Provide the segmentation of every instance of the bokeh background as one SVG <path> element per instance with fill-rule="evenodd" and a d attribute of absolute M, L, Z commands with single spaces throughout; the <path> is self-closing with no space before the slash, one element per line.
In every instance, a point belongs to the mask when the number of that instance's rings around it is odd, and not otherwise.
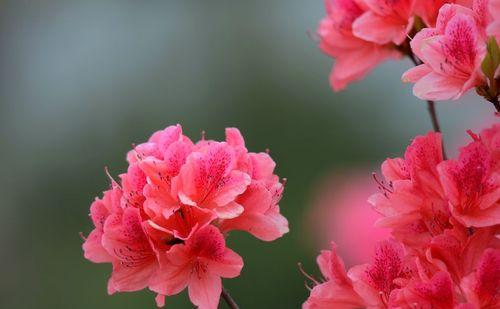
<path fill-rule="evenodd" d="M 314 259 L 320 248 L 306 222 L 316 190 L 324 179 L 361 166 L 375 170 L 385 157 L 400 155 L 412 136 L 426 132 L 431 128 L 425 104 L 412 96 L 410 86 L 400 84 L 400 74 L 411 65 L 409 61 L 384 64 L 366 79 L 337 95 L 329 89 L 328 76 L 332 61 L 320 52 L 311 36 L 324 12 L 322 1 L 222 0 L 102 1 L 13 0 L 0 2 L 0 252 L 0 308 L 154 308 L 153 294 L 147 291 L 106 296 L 106 282 L 110 269 L 109 265 L 95 265 L 83 259 L 79 232 L 89 233 L 92 224 L 87 216 L 90 202 L 109 184 L 103 168 L 107 165 L 114 176 L 126 168 L 124 157 L 131 143 L 145 141 L 152 131 L 180 122 L 187 134 L 196 140 L 204 129 L 209 138 L 222 138 L 225 126 L 238 126 L 244 134 L 250 150 L 261 151 L 268 147 L 278 164 L 278 174 L 289 179 L 281 207 L 290 222 L 291 232 L 273 243 L 264 243 L 242 233 L 231 233 L 229 245 L 244 257 L 245 265 L 241 277 L 224 282 L 242 308 L 298 308 L 307 296 L 303 277 L 297 269 L 297 262 L 302 261 L 306 270 L 317 274 Z M 463 138 L 465 129 L 493 121 L 489 104 L 472 95 L 458 102 L 438 103 L 438 111 L 448 148 Z M 167 299 L 168 308 L 190 308 L 186 294 Z"/>

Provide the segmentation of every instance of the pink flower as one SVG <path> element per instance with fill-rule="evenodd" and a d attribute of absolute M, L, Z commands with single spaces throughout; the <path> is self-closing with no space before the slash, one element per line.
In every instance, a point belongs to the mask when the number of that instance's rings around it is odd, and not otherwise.
<path fill-rule="evenodd" d="M 317 263 L 325 280 L 323 283 L 317 282 L 311 291 L 310 296 L 301 308 L 305 309 L 338 308 L 357 308 L 364 307 L 365 303 L 359 295 L 354 290 L 352 282 L 348 277 L 345 270 L 344 262 L 338 257 L 336 252 L 337 246 L 333 242 L 331 251 L 323 250 L 317 258 Z"/>
<path fill-rule="evenodd" d="M 354 266 L 348 272 L 348 277 L 352 280 L 354 290 L 359 294 L 366 304 L 366 308 L 384 308 L 388 303 L 393 291 L 401 287 L 401 282 L 404 282 L 404 277 L 408 275 L 405 271 L 404 250 L 400 244 L 394 241 L 390 240 L 381 242 L 377 245 L 372 263 Z"/>
<path fill-rule="evenodd" d="M 389 240 L 377 244 L 372 263 L 354 266 L 346 273 L 343 261 L 336 255 L 336 245 L 332 243 L 332 251 L 322 251 L 316 260 L 324 278 L 324 283 L 311 278 L 314 284 L 309 298 L 303 305 L 303 309 L 322 308 L 344 308 L 348 309 L 359 308 L 386 308 L 393 293 L 397 293 L 399 288 L 405 285 L 411 270 L 406 267 L 408 263 L 405 259 L 403 247 L 395 241 Z"/>
<path fill-rule="evenodd" d="M 425 24 L 430 27 L 435 27 L 436 23 L 437 15 L 438 17 L 439 10 L 442 6 L 448 3 L 452 4 L 455 3 L 467 7 L 472 7 L 472 0 L 428 0 L 424 1 L 416 1 L 415 6 L 415 14 L 421 17 Z"/>
<path fill-rule="evenodd" d="M 392 1 L 380 0 L 363 0 L 368 10 L 355 20 L 352 26 L 354 35 L 361 39 L 379 44 L 393 43 L 399 45 L 405 41 L 408 34 L 413 26 L 413 15 L 415 0 L 396 0 Z"/>
<path fill-rule="evenodd" d="M 105 222 L 104 231 L 102 238 L 102 245 L 113 258 L 113 272 L 108 284 L 108 293 L 131 291 L 137 291 L 145 288 L 150 285 L 150 281 L 158 269 L 158 263 L 156 253 L 153 249 L 143 228 L 142 220 L 139 209 L 131 207 L 123 209 L 123 213 L 116 213 L 108 217 Z"/>
<path fill-rule="evenodd" d="M 83 245 L 85 258 L 97 263 L 108 262 L 113 264 L 113 271 L 107 287 L 109 293 L 140 290 L 148 288 L 159 293 L 156 299 L 159 306 L 164 305 L 166 295 L 174 295 L 189 285 L 189 294 L 193 303 L 203 308 L 216 308 L 221 290 L 221 277 L 230 278 L 238 276 L 243 265 L 242 258 L 226 247 L 224 237 L 230 230 L 244 230 L 263 240 L 270 241 L 278 238 L 288 231 L 288 222 L 281 214 L 278 204 L 284 188 L 274 171 L 275 163 L 268 154 L 248 152 L 240 132 L 233 128 L 226 129 L 226 141 L 220 142 L 203 139 L 195 144 L 183 134 L 181 126 L 175 125 L 154 133 L 147 142 L 137 145 L 127 154 L 128 168 L 126 173 L 120 175 L 120 183 L 112 182 L 112 189 L 105 192 L 102 199 L 98 199 L 91 205 L 91 216 L 95 227 Z"/>
<path fill-rule="evenodd" d="M 358 17 L 362 16 L 366 10 L 365 6 L 354 0 L 325 0 L 327 15 L 321 22 L 317 31 L 320 41 L 320 49 L 328 55 L 336 59 L 335 65 L 330 75 L 330 84 L 336 92 L 343 89 L 350 83 L 362 79 L 379 64 L 384 61 L 393 58 L 397 58 L 401 55 L 393 47 L 371 42 L 355 36 L 353 33 L 353 24 Z"/>
<path fill-rule="evenodd" d="M 493 167 L 495 171 L 500 171 L 500 124 L 495 124 L 489 128 L 482 130 L 480 134 L 480 140 L 485 146 L 488 150 L 492 158 Z"/>
<path fill-rule="evenodd" d="M 321 183 L 318 191 L 314 193 L 313 208 L 308 219 L 310 228 L 321 247 L 333 240 L 339 247 L 339 251 L 348 265 L 368 262 L 376 243 L 389 237 L 390 233 L 389 229 L 373 227 L 373 224 L 382 217 L 366 200 L 378 189 L 368 170 L 362 171 L 349 171 L 345 173 L 334 173 Z"/>
<path fill-rule="evenodd" d="M 500 306 L 500 217 L 498 213 L 500 202 L 499 176 L 500 126 L 496 125 L 477 134 L 469 132 L 474 140 L 460 151 L 459 159 L 443 160 L 440 134 L 431 132 L 425 136 L 416 137 L 406 151 L 404 158 L 387 159 L 381 166 L 385 181 L 377 180 L 381 192 L 369 198 L 376 208 L 384 217 L 377 224 L 390 228 L 396 240 L 383 241 L 377 245 L 372 263 L 352 266 L 347 273 L 348 281 L 337 269 L 345 269 L 336 254 L 330 265 L 341 265 L 334 268 L 336 276 L 317 259 L 325 279 L 324 283 L 311 277 L 315 285 L 308 300 L 304 303 L 304 308 L 329 308 L 336 305 L 340 308 L 428 308 L 459 309 L 496 308 Z M 333 255 L 333 251 L 321 255 Z"/>
<path fill-rule="evenodd" d="M 489 12 L 492 17 L 492 21 L 488 26 L 487 30 L 488 34 L 496 37 L 497 41 L 500 40 L 500 1 L 498 0 L 489 0 L 488 3 L 488 8 Z"/>
<path fill-rule="evenodd" d="M 245 193 L 240 196 L 237 201 L 244 209 L 240 216 L 230 219 L 222 220 L 220 227 L 221 231 L 241 230 L 246 231 L 258 238 L 265 241 L 271 241 L 276 239 L 288 232 L 288 222 L 280 213 L 279 207 L 277 203 L 281 195 L 283 188 L 281 185 L 273 191 L 271 191 L 261 184 L 257 183 L 252 183 L 248 188 Z"/>
<path fill-rule="evenodd" d="M 485 54 L 485 33 L 482 27 L 484 12 L 480 10 L 481 6 L 477 6 L 475 11 L 459 5 L 446 4 L 440 9 L 435 28 L 426 28 L 417 33 L 411 42 L 412 52 L 424 63 L 405 72 L 402 77 L 402 81 L 415 83 L 413 90 L 414 95 L 425 100 L 440 100 L 457 99 L 470 89 L 484 83 L 484 78 L 481 73 L 480 66 Z"/>
<path fill-rule="evenodd" d="M 391 303 L 394 308 L 415 308 L 418 303 L 419 308 L 435 308 L 450 309 L 457 308 L 453 282 L 447 272 L 443 271 L 438 271 L 429 278 L 426 274 L 422 274 L 422 278 L 418 277 L 413 279 L 404 289 L 401 289 L 392 294 Z"/>
<path fill-rule="evenodd" d="M 101 263 L 110 262 L 113 260 L 111 256 L 102 245 L 102 236 L 104 232 L 104 224 L 109 216 L 115 213 L 121 213 L 120 203 L 122 195 L 122 191 L 114 182 L 111 189 L 104 192 L 102 199 L 96 198 L 90 208 L 90 215 L 95 228 L 87 237 L 82 247 L 84 251 L 84 257 L 89 260 L 95 263 Z"/>
<path fill-rule="evenodd" d="M 491 249 L 491 248 L 484 251 L 484 253 L 479 262 L 475 271 L 463 279 L 461 286 L 464 291 L 466 299 L 477 308 L 496 308 L 500 307 L 500 249 Z"/>
<path fill-rule="evenodd" d="M 236 155 L 232 147 L 224 143 L 216 143 L 214 142 L 202 147 L 199 152 L 194 152 L 187 158 L 178 175 L 173 182 L 174 190 L 183 204 L 204 208 L 213 209 L 219 218 L 233 218 L 238 216 L 243 212 L 244 208 L 239 204 L 235 202 L 236 197 L 244 192 L 251 181 L 250 176 L 243 172 L 236 170 Z"/>
<path fill-rule="evenodd" d="M 451 227 L 449 222 L 450 214 L 447 201 L 440 183 L 437 167 L 443 158 L 440 134 L 431 132 L 425 136 L 416 137 L 406 151 L 404 158 L 387 159 L 382 166 L 382 171 L 387 183 L 379 183 L 383 192 L 373 195 L 369 200 L 374 206 L 385 218 L 380 219 L 376 225 L 382 227 L 391 228 L 393 236 L 397 239 L 409 245 L 423 244 L 429 242 L 432 237 L 441 233 L 447 228 Z"/>
<path fill-rule="evenodd" d="M 226 278 L 238 277 L 243 266 L 243 261 L 241 257 L 233 251 L 227 248 L 223 236 L 215 226 L 206 226 L 198 231 L 183 244 L 179 244 L 174 246 L 168 251 L 167 256 L 163 263 L 161 270 L 155 278 L 152 289 L 162 295 L 173 295 L 178 293 L 188 287 L 189 292 L 189 296 L 192 302 L 201 309 L 216 309 L 218 305 L 219 299 L 221 292 L 221 277 Z"/>
<path fill-rule="evenodd" d="M 104 193 L 103 199 L 96 199 L 91 206 L 91 215 L 95 228 L 86 239 L 83 245 L 84 257 L 95 263 L 110 262 L 113 266 L 113 272 L 108 284 L 108 293 L 112 294 L 116 292 L 137 291 L 149 286 L 149 281 L 156 271 L 159 265 L 156 258 L 156 254 L 150 244 L 143 228 L 139 209 L 132 207 L 122 208 L 123 197 L 122 189 L 113 181 L 112 188 Z"/>
<path fill-rule="evenodd" d="M 458 160 L 449 160 L 440 164 L 438 168 L 440 173 L 442 183 L 450 203 L 452 213 L 456 219 L 466 226 L 482 227 L 496 225 L 500 220 L 500 171 L 494 167 L 499 165 L 494 159 L 491 153 L 485 145 L 479 140 L 471 143 L 467 146 L 462 148 Z"/>

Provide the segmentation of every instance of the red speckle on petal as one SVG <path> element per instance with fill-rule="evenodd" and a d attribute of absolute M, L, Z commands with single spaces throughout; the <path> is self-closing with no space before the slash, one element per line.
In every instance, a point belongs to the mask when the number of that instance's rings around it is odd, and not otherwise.
<path fill-rule="evenodd" d="M 226 248 L 225 243 L 223 236 L 217 228 L 213 226 L 208 226 L 200 230 L 189 239 L 187 243 L 190 249 L 196 256 L 218 261 L 222 260 Z"/>
<path fill-rule="evenodd" d="M 394 241 L 382 241 L 377 247 L 372 265 L 367 269 L 366 273 L 369 283 L 378 290 L 386 295 L 389 295 L 390 291 L 395 288 L 393 281 L 399 276 L 402 270 L 403 263 L 402 259 L 403 255 L 403 250 L 402 246 Z"/>
<path fill-rule="evenodd" d="M 477 276 L 477 283 L 475 289 L 482 302 L 487 303 L 491 302 L 496 299 L 500 298 L 500 249 L 487 249 L 481 259 L 478 265 L 476 276 Z"/>

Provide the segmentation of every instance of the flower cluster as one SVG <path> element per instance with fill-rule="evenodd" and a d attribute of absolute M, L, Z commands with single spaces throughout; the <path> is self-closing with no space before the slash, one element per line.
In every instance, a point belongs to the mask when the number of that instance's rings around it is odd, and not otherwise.
<path fill-rule="evenodd" d="M 500 308 L 500 125 L 498 124 L 477 134 L 469 132 L 473 140 L 460 150 L 459 158 L 444 160 L 440 133 L 433 132 L 415 138 L 407 149 L 403 158 L 387 159 L 382 165 L 382 171 L 385 181 L 378 180 L 380 191 L 369 199 L 376 210 L 384 216 L 376 224 L 391 229 L 393 238 L 378 243 L 371 263 L 352 267 L 346 272 L 343 262 L 336 254 L 336 245 L 332 243 L 332 249 L 321 253 L 317 259 L 324 281 L 313 279 L 314 283 L 309 299 L 304 303 L 303 308 L 457 308 L 461 309 Z"/>
<path fill-rule="evenodd" d="M 423 1 L 409 0 L 325 0 L 327 15 L 321 22 L 317 32 L 320 40 L 320 48 L 327 54 L 335 58 L 336 62 L 329 79 L 334 90 L 341 90 L 352 82 L 363 78 L 375 67 L 383 61 L 408 55 L 418 66 L 403 73 L 402 81 L 415 83 L 413 91 L 417 97 L 427 100 L 439 100 L 456 99 L 475 86 L 479 94 L 491 101 L 498 101 L 500 51 L 497 46 L 500 39 L 500 0 L 427 0 Z"/>
<path fill-rule="evenodd" d="M 248 152 L 240 132 L 234 128 L 226 128 L 226 140 L 222 142 L 203 139 L 195 144 L 182 133 L 181 125 L 175 125 L 154 133 L 146 143 L 139 144 L 127 154 L 128 171 L 120 176 L 120 182 L 112 180 L 111 188 L 93 202 L 90 208 L 90 215 L 95 227 L 83 244 L 85 258 L 96 263 L 111 263 L 114 269 L 108 283 L 108 293 L 132 291 L 148 288 L 158 294 L 157 302 L 160 307 L 164 304 L 165 297 L 179 293 L 187 287 L 191 301 L 201 308 L 213 309 L 217 307 L 221 291 L 221 278 L 232 278 L 238 276 L 243 266 L 243 260 L 238 254 L 226 247 L 225 237 L 229 231 L 236 230 L 246 231 L 263 241 L 272 241 L 288 232 L 288 222 L 280 213 L 278 204 L 284 188 L 278 177 L 274 173 L 275 163 L 267 153 Z"/>

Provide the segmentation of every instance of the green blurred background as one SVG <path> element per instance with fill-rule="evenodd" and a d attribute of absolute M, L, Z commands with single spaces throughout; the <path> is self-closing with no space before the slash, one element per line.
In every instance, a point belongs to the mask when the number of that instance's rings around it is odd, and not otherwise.
<path fill-rule="evenodd" d="M 242 308 L 298 308 L 308 295 L 295 263 L 302 261 L 309 271 L 316 273 L 314 259 L 318 250 L 305 222 L 313 192 L 322 178 L 329 174 L 359 166 L 377 166 L 385 157 L 399 155 L 412 136 L 431 129 L 425 104 L 411 96 L 411 86 L 399 83 L 400 76 L 410 61 L 384 64 L 362 82 L 352 85 L 346 92 L 334 94 L 327 83 L 332 61 L 321 53 L 307 33 L 314 30 L 324 11 L 322 1 L 222 0 L 105 1 L 34 1 L 13 0 L 0 2 L 0 197 L 0 308 L 154 308 L 154 296 L 148 291 L 106 296 L 106 281 L 110 271 L 109 265 L 93 264 L 83 259 L 79 232 L 88 233 L 92 228 L 88 215 L 90 201 L 108 186 L 104 166 L 115 176 L 126 168 L 124 157 L 131 144 L 143 141 L 154 131 L 181 122 L 187 135 L 196 140 L 204 129 L 209 138 L 222 138 L 225 126 L 237 126 L 244 133 L 249 150 L 258 151 L 270 148 L 280 176 L 289 178 L 281 207 L 290 222 L 290 233 L 272 243 L 264 243 L 242 233 L 231 233 L 228 245 L 244 257 L 245 266 L 240 278 L 224 282 Z M 448 146 L 466 128 L 493 121 L 488 105 L 472 95 L 458 103 L 439 103 L 438 109 Z M 166 300 L 168 308 L 191 308 L 184 293 Z"/>

